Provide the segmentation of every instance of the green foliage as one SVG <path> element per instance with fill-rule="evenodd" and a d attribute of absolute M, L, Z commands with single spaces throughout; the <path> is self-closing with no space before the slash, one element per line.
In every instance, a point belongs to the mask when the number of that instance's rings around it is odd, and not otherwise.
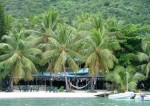
<path fill-rule="evenodd" d="M 7 32 L 11 31 L 13 21 L 15 21 L 13 17 L 9 15 L 5 17 L 5 22 L 6 32 L 9 33 Z"/>
<path fill-rule="evenodd" d="M 58 90 L 60 91 L 58 92 L 63 92 L 64 90 L 64 86 L 61 86 Z"/>
<path fill-rule="evenodd" d="M 119 60 L 120 63 L 124 66 L 132 65 L 136 60 L 136 55 L 132 53 L 127 53 L 129 54 L 121 54 Z"/>
<path fill-rule="evenodd" d="M 4 11 L 1 1 L 0 3 L 0 41 L 2 37 L 2 36 L 6 34 L 5 21 Z"/>
<path fill-rule="evenodd" d="M 22 31 L 15 33 L 10 32 L 9 35 L 5 35 L 3 38 L 5 41 L 5 43 L 0 43 L 0 49 L 2 53 L 0 56 L 0 66 L 3 70 L 1 71 L 1 75 L 3 78 L 7 75 L 8 75 L 13 78 L 11 80 L 17 83 L 20 79 L 28 80 L 32 80 L 33 77 L 32 76 L 33 73 L 37 73 L 37 69 L 35 67 L 34 63 L 39 63 L 38 60 L 38 56 L 40 55 L 41 51 L 39 49 L 35 48 L 36 44 L 32 43 L 35 42 L 31 38 L 30 36 L 26 36 L 26 34 Z"/>
<path fill-rule="evenodd" d="M 144 38 L 143 37 L 141 45 L 142 51 L 140 52 L 138 52 L 137 56 L 138 60 L 140 63 L 138 66 L 138 67 L 140 71 L 144 71 L 145 74 L 146 72 L 147 79 L 149 77 L 150 69 L 150 36 L 148 36 Z"/>
<path fill-rule="evenodd" d="M 115 85 L 116 83 L 117 88 L 115 88 L 121 92 L 125 92 L 127 89 L 127 77 L 128 79 L 128 89 L 132 91 L 135 91 L 136 89 L 136 88 L 138 81 L 144 80 L 145 78 L 146 77 L 142 74 L 138 72 L 136 72 L 136 69 L 134 67 L 130 66 L 129 66 L 126 68 L 125 68 L 122 66 L 119 66 L 115 67 L 114 71 L 107 74 L 106 79 L 113 82 Z"/>
<path fill-rule="evenodd" d="M 20 73 L 22 74 L 24 79 L 27 77 L 31 77 L 30 72 L 33 70 L 29 70 L 26 75 L 22 73 L 29 66 L 29 69 L 31 69 L 29 63 L 32 63 L 32 66 L 37 66 L 39 70 L 45 71 L 45 70 L 57 72 L 63 71 L 66 72 L 65 67 L 70 67 L 73 71 L 77 71 L 79 67 L 77 63 L 73 58 L 78 58 L 80 61 L 80 63 L 86 63 L 86 65 L 90 70 L 90 74 L 95 75 L 99 74 L 100 69 L 105 73 L 109 68 L 113 70 L 115 65 L 128 66 L 132 65 L 136 67 L 137 65 L 141 64 L 143 69 L 149 72 L 149 66 L 150 66 L 148 58 L 150 49 L 149 44 L 149 37 L 150 27 L 148 24 L 147 19 L 147 12 L 144 13 L 142 10 L 138 10 L 137 6 L 144 9 L 143 5 L 146 6 L 148 1 L 137 0 L 139 2 L 134 3 L 135 0 L 131 1 L 127 0 L 114 0 L 116 1 L 108 0 L 51 0 L 23 0 L 25 1 L 17 0 L 6 0 L 2 2 L 5 4 L 5 10 L 7 14 L 13 14 L 13 18 L 9 15 L 5 17 L 6 29 L 9 35 L 4 37 L 5 41 L 0 44 L 1 53 L 0 58 L 0 65 L 3 70 L 0 70 L 2 74 L 0 74 L 2 78 L 3 77 L 13 72 L 12 74 L 18 77 Z M 30 62 L 26 62 L 23 58 L 26 53 L 30 56 L 28 59 Z M 134 13 L 136 12 L 135 8 L 140 12 L 142 11 L 142 18 Z M 118 76 L 125 75 L 124 68 L 120 68 L 121 72 Z M 131 88 L 135 88 L 137 81 L 131 82 Z M 135 56 L 138 52 L 142 52 L 147 53 L 143 55 L 138 54 L 139 58 Z M 148 62 L 147 66 L 145 68 L 142 64 Z M 42 58 L 40 63 L 36 57 Z M 132 75 L 136 74 L 135 70 L 131 70 L 135 73 L 129 73 Z M 145 21 L 141 21 L 143 17 L 146 17 Z M 58 11 L 45 11 L 50 9 Z M 39 49 L 43 52 L 41 56 L 39 50 Z M 138 58 L 141 62 L 136 62 Z M 28 49 L 33 46 L 34 45 L 33 49 Z M 7 6 L 12 3 L 14 5 Z M 124 86 L 120 88 L 124 90 Z M 140 17 L 139 18 L 135 20 L 136 17 Z M 125 84 L 123 80 L 122 85 Z M 44 66 L 38 65 L 39 63 Z M 33 14 L 39 14 L 34 16 Z M 7 62 L 10 65 L 6 65 Z M 67 82 L 67 76 L 65 80 Z M 141 40 L 142 42 L 142 48 L 141 45 Z M 15 66 L 15 68 L 11 67 Z M 114 71 L 115 73 L 116 67 Z M 139 24 L 132 24 L 137 23 Z M 118 63 L 117 58 L 119 61 Z"/>
<path fill-rule="evenodd" d="M 25 16 L 29 16 L 35 14 L 40 14 L 44 12 L 44 11 L 53 10 L 58 10 L 61 15 L 61 16 L 66 17 L 70 19 L 72 19 L 76 16 L 80 15 L 87 12 L 91 14 L 98 14 L 102 13 L 104 17 L 105 18 L 113 16 L 117 17 L 117 19 L 125 21 L 128 23 L 141 23 L 148 24 L 150 23 L 149 20 L 150 20 L 149 15 L 150 6 L 149 5 L 149 1 L 147 0 L 114 0 L 116 1 L 112 0 L 3 0 L 3 2 L 5 6 L 5 12 L 6 10 L 7 14 L 10 14 L 15 17 L 21 18 Z"/>
<path fill-rule="evenodd" d="M 119 60 L 119 63 L 124 66 L 133 65 L 133 66 L 137 66 L 136 57 L 135 55 L 140 51 L 142 51 L 141 47 L 141 43 L 142 39 L 146 37 L 147 34 L 149 29 L 146 26 L 148 25 L 134 24 L 126 24 L 128 25 L 124 25 L 124 27 L 121 27 L 120 32 L 121 33 L 118 37 L 119 41 L 120 41 L 121 49 L 117 51 L 116 52 L 116 56 Z M 145 25 L 146 29 L 142 27 L 144 27 Z"/>

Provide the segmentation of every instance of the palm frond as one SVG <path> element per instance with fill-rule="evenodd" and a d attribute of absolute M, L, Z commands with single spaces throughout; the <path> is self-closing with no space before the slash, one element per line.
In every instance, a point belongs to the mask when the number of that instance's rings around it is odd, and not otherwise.
<path fill-rule="evenodd" d="M 17 54 L 16 53 L 14 54 L 9 58 L 5 60 L 0 62 L 0 66 L 2 66 L 9 65 L 10 63 L 10 65 L 15 63 L 19 58 Z"/>
<path fill-rule="evenodd" d="M 30 74 L 37 73 L 37 69 L 35 67 L 34 63 L 29 59 L 25 57 L 22 57 L 22 62 L 23 68 L 27 69 L 27 71 L 30 71 Z"/>
<path fill-rule="evenodd" d="M 0 43 L 0 50 L 12 50 L 13 49 L 12 46 L 11 46 L 8 44 L 4 43 Z"/>
<path fill-rule="evenodd" d="M 137 86 L 137 82 L 133 81 L 132 81 L 130 82 L 129 82 L 128 86 L 129 90 L 134 91 L 135 91 Z"/>
<path fill-rule="evenodd" d="M 17 79 L 20 79 L 24 77 L 24 73 L 23 66 L 21 62 L 22 61 L 17 61 L 15 66 L 13 70 L 13 77 Z M 17 82 L 16 81 L 16 83 L 17 83 Z"/>
<path fill-rule="evenodd" d="M 85 60 L 84 56 L 72 50 L 68 49 L 67 51 L 69 55 L 70 54 L 73 58 L 78 58 L 80 60 L 78 61 L 84 62 Z"/>
<path fill-rule="evenodd" d="M 66 60 L 70 68 L 75 72 L 79 71 L 78 70 L 78 66 L 75 61 L 74 58 L 72 58 L 69 54 L 65 53 L 67 60 Z"/>
<path fill-rule="evenodd" d="M 42 36 L 39 37 L 31 36 L 26 39 L 25 40 L 27 41 L 27 45 L 32 46 L 30 47 L 35 47 L 42 42 L 43 42 L 44 37 Z"/>
<path fill-rule="evenodd" d="M 59 56 L 58 52 L 59 53 L 60 52 L 56 49 L 52 50 L 50 50 L 45 52 L 42 54 L 42 58 L 41 62 L 44 63 L 48 62 L 50 60 L 54 57 Z"/>
<path fill-rule="evenodd" d="M 0 61 L 3 61 L 9 58 L 9 56 L 10 58 L 12 54 L 2 54 L 4 55 L 0 55 Z"/>
<path fill-rule="evenodd" d="M 86 62 L 86 67 L 88 67 L 88 65 L 89 65 L 94 62 L 92 61 L 95 60 L 97 56 L 96 55 L 94 51 L 91 55 L 90 53 L 90 56 L 87 57 Z"/>
<path fill-rule="evenodd" d="M 107 64 L 107 67 L 111 69 L 113 68 L 115 61 L 117 64 L 118 61 L 116 57 L 111 53 L 113 52 L 108 49 L 102 49 L 99 53 L 99 57 L 100 55 L 102 59 L 101 62 L 102 60 L 106 63 L 104 64 Z"/>
<path fill-rule="evenodd" d="M 150 48 L 149 50 L 150 46 L 150 37 L 148 36 L 149 37 L 144 37 L 146 38 L 142 40 L 142 48 L 144 52 L 150 52 Z"/>
<path fill-rule="evenodd" d="M 137 54 L 137 57 L 140 62 L 147 61 L 148 61 L 149 58 L 147 54 L 140 52 Z"/>
<path fill-rule="evenodd" d="M 143 71 L 145 70 L 147 64 L 141 64 L 143 65 L 139 65 L 137 66 L 138 70 Z"/>
<path fill-rule="evenodd" d="M 149 62 L 146 67 L 146 77 L 148 77 L 150 70 L 150 62 Z"/>
<path fill-rule="evenodd" d="M 0 67 L 0 72 L 1 72 L 0 76 L 0 80 L 5 78 L 9 73 L 10 75 L 10 68 L 6 67 L 2 67 L 1 69 Z"/>
<path fill-rule="evenodd" d="M 36 48 L 30 48 L 25 51 L 25 52 L 29 54 L 36 55 L 40 55 L 42 52 L 40 49 Z"/>
<path fill-rule="evenodd" d="M 41 56 L 42 55 L 35 55 L 37 56 L 30 54 L 26 55 L 28 54 L 24 55 L 26 58 L 30 59 L 33 63 L 38 64 L 40 64 Z"/>
<path fill-rule="evenodd" d="M 114 76 L 113 72 L 109 72 L 106 76 L 106 80 L 114 82 L 116 81 L 114 77 Z"/>
<path fill-rule="evenodd" d="M 50 45 L 51 43 L 52 45 L 57 47 L 60 46 L 60 43 L 55 39 L 51 37 L 52 38 L 49 38 Z"/>
<path fill-rule="evenodd" d="M 7 43 L 7 44 L 11 45 L 15 45 L 16 44 L 16 40 L 14 36 L 16 36 L 12 33 L 9 33 L 9 35 L 4 35 L 2 39 L 6 41 Z"/>
<path fill-rule="evenodd" d="M 132 76 L 132 81 L 135 81 L 137 83 L 139 81 L 145 80 L 146 77 L 142 74 L 140 73 L 135 73 L 133 77 Z"/>
<path fill-rule="evenodd" d="M 66 60 L 66 54 L 65 56 L 64 52 L 61 52 L 56 61 L 54 67 L 54 72 L 57 72 L 55 73 L 60 72 L 64 69 L 63 68 L 64 64 L 65 66 Z"/>
<path fill-rule="evenodd" d="M 117 40 L 113 40 L 113 41 L 109 43 L 108 47 L 111 49 L 115 50 L 119 50 L 121 47 L 118 41 Z"/>
<path fill-rule="evenodd" d="M 119 73 L 113 73 L 114 75 L 113 74 L 114 78 L 114 79 L 117 84 L 121 84 L 122 82 L 122 76 L 119 75 Z"/>

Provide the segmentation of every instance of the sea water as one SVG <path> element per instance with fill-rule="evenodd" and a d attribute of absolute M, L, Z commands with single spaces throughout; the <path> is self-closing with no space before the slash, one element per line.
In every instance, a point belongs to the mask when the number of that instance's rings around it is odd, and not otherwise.
<path fill-rule="evenodd" d="M 98 97 L 100 98 L 38 98 L 34 99 L 36 98 L 31 99 L 33 98 L 27 98 L 29 99 L 26 98 L 22 99 L 24 98 L 18 99 L 0 99 L 0 106 L 150 106 L 150 102 L 148 101 L 144 102 L 146 101 L 142 101 L 126 100 L 111 100 L 106 98 L 102 98 Z"/>

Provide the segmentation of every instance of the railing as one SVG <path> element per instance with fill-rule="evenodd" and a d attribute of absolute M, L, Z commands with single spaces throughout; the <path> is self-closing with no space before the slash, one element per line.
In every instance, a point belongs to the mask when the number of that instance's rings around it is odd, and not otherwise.
<path fill-rule="evenodd" d="M 29 92 L 35 91 L 39 91 L 39 86 L 35 85 L 20 85 L 19 87 L 20 93 L 22 91 L 26 92 L 31 91 Z"/>

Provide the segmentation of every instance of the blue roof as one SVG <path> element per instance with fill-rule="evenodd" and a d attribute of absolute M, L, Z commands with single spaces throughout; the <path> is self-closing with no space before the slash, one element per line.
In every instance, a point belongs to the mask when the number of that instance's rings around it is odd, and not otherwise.
<path fill-rule="evenodd" d="M 69 74 L 74 75 L 74 74 L 79 75 L 83 75 L 88 74 L 88 68 L 83 68 L 85 69 L 80 69 L 79 71 L 75 72 L 69 72 Z"/>
<path fill-rule="evenodd" d="M 84 68 L 86 69 L 81 69 L 76 73 L 79 74 L 88 74 L 88 68 Z"/>
<path fill-rule="evenodd" d="M 75 61 L 79 61 L 79 59 L 78 58 L 74 58 Z"/>
<path fill-rule="evenodd" d="M 67 77 L 70 78 L 91 78 L 92 76 L 88 74 L 88 68 L 83 68 L 85 69 L 81 69 L 75 73 L 71 72 L 67 72 Z M 58 78 L 62 77 L 65 77 L 65 74 L 63 72 L 61 73 L 56 74 L 52 73 L 51 74 L 48 72 L 44 72 L 46 73 L 40 73 L 31 75 L 34 77 L 51 77 L 49 76 L 54 77 L 60 77 Z M 95 76 L 98 78 L 104 77 L 102 76 Z"/>
<path fill-rule="evenodd" d="M 33 74 L 31 75 L 34 77 L 51 77 L 49 76 L 54 77 L 65 77 L 65 74 L 64 73 L 56 74 L 51 74 L 48 72 L 43 73 Z M 75 75 L 67 74 L 67 77 L 71 78 L 78 77 L 80 77 L 76 75 L 75 77 Z"/>
<path fill-rule="evenodd" d="M 56 77 L 60 77 L 60 75 L 58 74 L 53 74 L 49 75 L 51 74 L 47 72 L 44 73 L 32 74 L 32 76 L 37 77 L 51 77 L 49 76 Z"/>

